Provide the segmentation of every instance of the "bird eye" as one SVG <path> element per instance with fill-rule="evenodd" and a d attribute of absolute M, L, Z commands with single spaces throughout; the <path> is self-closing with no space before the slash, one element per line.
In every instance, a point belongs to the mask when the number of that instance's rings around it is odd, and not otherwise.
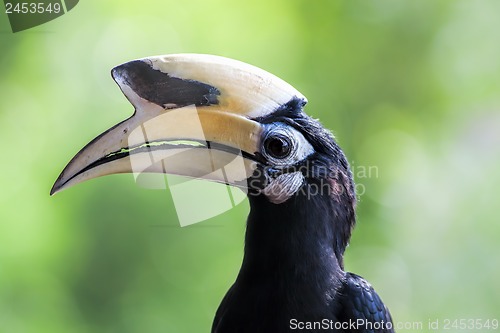
<path fill-rule="evenodd" d="M 296 163 L 301 161 L 314 152 L 314 148 L 310 144 L 299 131 L 288 125 L 276 121 L 275 123 L 265 124 L 265 129 L 262 141 L 261 152 L 269 165 L 279 168 L 293 165 Z"/>
<path fill-rule="evenodd" d="M 267 153 L 272 157 L 282 159 L 288 157 L 292 151 L 292 144 L 288 138 L 281 136 L 271 136 L 266 139 L 264 143 L 264 147 Z"/>

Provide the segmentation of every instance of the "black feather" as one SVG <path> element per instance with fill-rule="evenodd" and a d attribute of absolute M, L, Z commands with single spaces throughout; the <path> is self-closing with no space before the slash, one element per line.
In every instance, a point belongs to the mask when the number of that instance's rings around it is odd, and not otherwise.
<path fill-rule="evenodd" d="M 394 332 L 392 323 L 392 319 L 389 311 L 383 303 L 379 296 L 368 282 L 358 275 L 351 273 L 346 273 L 346 278 L 343 287 L 340 291 L 339 303 L 341 304 L 338 318 L 340 322 L 351 323 L 356 323 L 354 332 L 365 333 L 389 333 Z"/>
<path fill-rule="evenodd" d="M 343 255 L 355 223 L 355 210 L 356 200 L 352 175 L 346 158 L 330 132 L 323 128 L 318 121 L 308 116 L 302 111 L 305 101 L 294 98 L 271 115 L 255 119 L 263 123 L 282 122 L 301 132 L 314 148 L 315 152 L 300 167 L 305 179 L 301 188 L 283 204 L 273 204 L 263 195 L 249 193 L 250 209 L 245 240 L 245 253 L 242 266 L 236 281 L 224 298 L 217 312 L 212 329 L 212 333 L 285 333 L 296 332 L 291 323 L 295 320 L 304 323 L 333 323 L 331 327 L 310 327 L 302 332 L 392 332 L 392 330 L 368 330 L 360 326 L 335 329 L 335 325 L 358 319 L 379 324 L 385 321 L 392 324 L 390 315 L 377 294 L 367 282 L 356 275 L 343 271 Z"/>

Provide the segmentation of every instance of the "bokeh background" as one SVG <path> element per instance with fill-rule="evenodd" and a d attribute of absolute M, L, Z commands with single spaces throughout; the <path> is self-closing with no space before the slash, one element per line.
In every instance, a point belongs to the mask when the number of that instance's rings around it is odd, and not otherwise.
<path fill-rule="evenodd" d="M 247 202 L 243 202 L 230 211 L 193 226 L 180 228 L 169 190 L 152 191 L 136 185 L 131 175 L 110 176 L 85 183 L 50 198 L 49 189 L 68 160 L 93 137 L 131 114 L 133 110 L 110 77 L 110 68 L 132 59 L 152 55 L 187 52 L 217 54 L 245 61 L 270 71 L 291 83 L 310 99 L 306 111 L 332 129 L 351 162 L 359 186 L 358 222 L 346 258 L 346 268 L 369 279 L 391 310 L 395 322 L 411 326 L 398 331 L 418 331 L 413 324 L 439 320 L 442 330 L 444 319 L 500 319 L 500 222 L 498 218 L 500 174 L 500 2 L 493 0 L 423 0 L 417 1 L 289 0 L 236 2 L 228 0 L 140 1 L 82 0 L 70 13 L 37 28 L 13 34 L 3 11 L 0 15 L 0 136 L 1 140 L 0 195 L 0 332 L 75 332 L 208 332 L 217 306 L 237 274 L 242 257 Z M 452 327 L 449 332 L 464 331 Z"/>

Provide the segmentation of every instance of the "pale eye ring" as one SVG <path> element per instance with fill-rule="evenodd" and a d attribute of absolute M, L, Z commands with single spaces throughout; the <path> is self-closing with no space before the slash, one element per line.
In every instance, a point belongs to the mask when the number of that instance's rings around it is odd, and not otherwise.
<path fill-rule="evenodd" d="M 303 160 L 314 152 L 314 148 L 310 144 L 299 131 L 288 125 L 277 122 L 275 123 L 265 124 L 265 131 L 263 136 L 263 140 L 261 144 L 261 152 L 263 156 L 267 161 L 267 164 L 278 168 L 291 166 Z"/>
<path fill-rule="evenodd" d="M 273 158 L 282 159 L 289 157 L 293 150 L 292 143 L 290 139 L 284 136 L 279 134 L 275 134 L 266 138 L 264 142 L 264 148 L 267 154 Z"/>

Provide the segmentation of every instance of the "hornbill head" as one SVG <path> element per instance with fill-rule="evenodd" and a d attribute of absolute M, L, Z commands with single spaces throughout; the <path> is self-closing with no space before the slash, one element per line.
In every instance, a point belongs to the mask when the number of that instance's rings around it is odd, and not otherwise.
<path fill-rule="evenodd" d="M 246 189 L 250 198 L 264 199 L 270 205 L 292 205 L 295 200 L 307 198 L 329 213 L 335 223 L 336 236 L 335 253 L 341 257 L 349 239 L 354 220 L 355 197 L 352 176 L 346 159 L 330 132 L 324 129 L 318 121 L 306 115 L 302 110 L 307 101 L 301 93 L 279 78 L 258 68 L 230 59 L 207 55 L 182 54 L 146 58 L 129 62 L 112 69 L 112 76 L 136 111 L 131 117 L 107 130 L 84 147 L 69 163 L 62 172 L 51 190 L 53 194 L 83 181 L 110 174 L 152 172 L 174 174 L 224 183 Z"/>

